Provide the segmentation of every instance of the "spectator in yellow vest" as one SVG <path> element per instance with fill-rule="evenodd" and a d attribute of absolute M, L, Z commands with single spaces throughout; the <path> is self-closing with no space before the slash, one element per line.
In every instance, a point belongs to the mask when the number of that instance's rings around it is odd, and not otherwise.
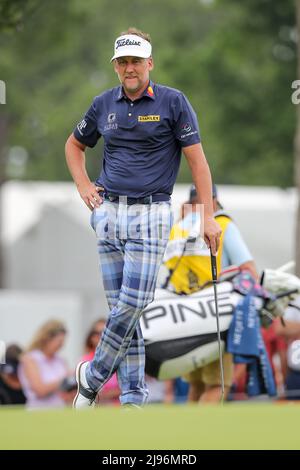
<path fill-rule="evenodd" d="M 169 243 L 164 258 L 165 266 L 170 270 L 165 287 L 170 288 L 179 294 L 190 294 L 202 288 L 212 281 L 210 252 L 199 234 L 192 234 L 194 227 L 199 226 L 200 214 L 196 190 L 193 185 L 190 190 L 189 200 L 183 206 L 182 219 L 175 224 L 171 230 Z M 259 279 L 253 258 L 239 230 L 231 218 L 224 210 L 217 197 L 217 188 L 213 184 L 213 201 L 215 218 L 222 229 L 219 249 L 216 257 L 218 273 L 232 265 L 237 266 L 242 270 L 248 270 L 254 278 Z M 190 373 L 186 378 L 190 382 L 189 401 L 214 402 L 220 401 L 221 396 L 221 387 L 219 361 L 218 360 Z M 232 356 L 226 352 L 223 357 L 224 366 L 225 396 L 227 396 L 233 380 L 233 369 Z"/>

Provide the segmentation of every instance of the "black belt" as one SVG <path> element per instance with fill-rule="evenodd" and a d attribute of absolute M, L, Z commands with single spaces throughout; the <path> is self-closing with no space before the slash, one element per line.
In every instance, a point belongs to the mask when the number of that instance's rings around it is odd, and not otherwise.
<path fill-rule="evenodd" d="M 157 193 L 149 196 L 137 198 L 123 196 L 117 195 L 113 193 L 108 192 L 104 192 L 103 195 L 104 199 L 109 201 L 112 202 L 117 202 L 124 201 L 127 205 L 140 204 L 150 204 L 156 202 L 170 201 L 170 195 L 165 193 Z"/>

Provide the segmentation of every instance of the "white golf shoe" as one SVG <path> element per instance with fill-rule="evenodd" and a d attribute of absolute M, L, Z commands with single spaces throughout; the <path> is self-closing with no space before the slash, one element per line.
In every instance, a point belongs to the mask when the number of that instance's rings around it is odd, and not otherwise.
<path fill-rule="evenodd" d="M 85 361 L 86 362 L 81 362 L 77 365 L 76 370 L 76 379 L 78 387 L 76 395 L 73 402 L 73 409 L 82 409 L 96 406 L 95 405 L 95 400 L 97 393 L 90 388 L 87 382 L 86 377 L 85 371 L 87 366 L 89 362 Z"/>

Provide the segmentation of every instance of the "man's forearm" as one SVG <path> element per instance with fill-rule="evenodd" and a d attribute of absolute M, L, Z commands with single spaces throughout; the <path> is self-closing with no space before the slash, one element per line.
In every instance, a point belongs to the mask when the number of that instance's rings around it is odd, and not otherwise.
<path fill-rule="evenodd" d="M 205 157 L 201 144 L 200 143 L 189 146 L 183 148 L 183 152 L 188 161 L 196 188 L 199 199 L 199 203 L 203 204 L 204 214 L 203 224 L 201 220 L 201 227 L 203 227 L 203 231 L 204 239 L 212 254 L 215 256 L 218 250 L 222 231 L 219 225 L 216 221 L 214 217 L 212 190 L 212 184 L 210 170 Z"/>
<path fill-rule="evenodd" d="M 94 183 L 91 182 L 87 173 L 85 163 L 85 146 L 75 139 L 75 138 L 72 134 L 68 139 L 65 146 L 65 150 L 67 165 L 69 169 L 81 197 L 89 209 L 92 210 L 96 207 L 100 207 L 102 200 L 98 193 L 100 191 L 100 187 L 96 187 Z"/>
<path fill-rule="evenodd" d="M 86 171 L 84 145 L 81 149 L 78 145 L 74 144 L 72 137 L 69 137 L 66 143 L 65 148 L 65 152 L 67 165 L 74 181 L 77 187 L 78 188 L 91 182 Z"/>
<path fill-rule="evenodd" d="M 192 175 L 193 179 L 199 199 L 199 203 L 203 204 L 204 208 L 204 215 L 206 216 L 213 217 L 214 212 L 213 209 L 212 186 L 211 173 L 204 154 L 201 144 L 197 144 L 192 146 L 184 148 L 183 151 L 187 159 Z"/>

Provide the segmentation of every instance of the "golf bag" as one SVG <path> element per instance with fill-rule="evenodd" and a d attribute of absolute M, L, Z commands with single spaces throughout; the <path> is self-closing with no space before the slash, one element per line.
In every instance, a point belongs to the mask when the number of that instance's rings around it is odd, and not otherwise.
<path fill-rule="evenodd" d="M 183 375 L 218 359 L 218 346 L 214 294 L 213 287 L 208 287 L 190 295 L 179 295 L 164 289 L 157 289 L 154 300 L 144 311 L 141 318 L 141 326 L 145 342 L 146 356 L 146 373 L 160 380 L 175 378 Z M 282 316 L 290 298 L 297 295 L 300 291 L 300 279 L 295 276 L 281 271 L 265 270 L 262 277 L 262 283 L 266 291 L 271 293 L 269 299 L 261 297 L 255 297 L 255 305 L 261 317 L 266 316 L 272 319 L 276 316 Z M 235 308 L 244 296 L 234 288 L 235 271 L 230 280 L 220 281 L 217 287 L 221 337 L 223 350 L 225 349 L 226 339 Z"/>

